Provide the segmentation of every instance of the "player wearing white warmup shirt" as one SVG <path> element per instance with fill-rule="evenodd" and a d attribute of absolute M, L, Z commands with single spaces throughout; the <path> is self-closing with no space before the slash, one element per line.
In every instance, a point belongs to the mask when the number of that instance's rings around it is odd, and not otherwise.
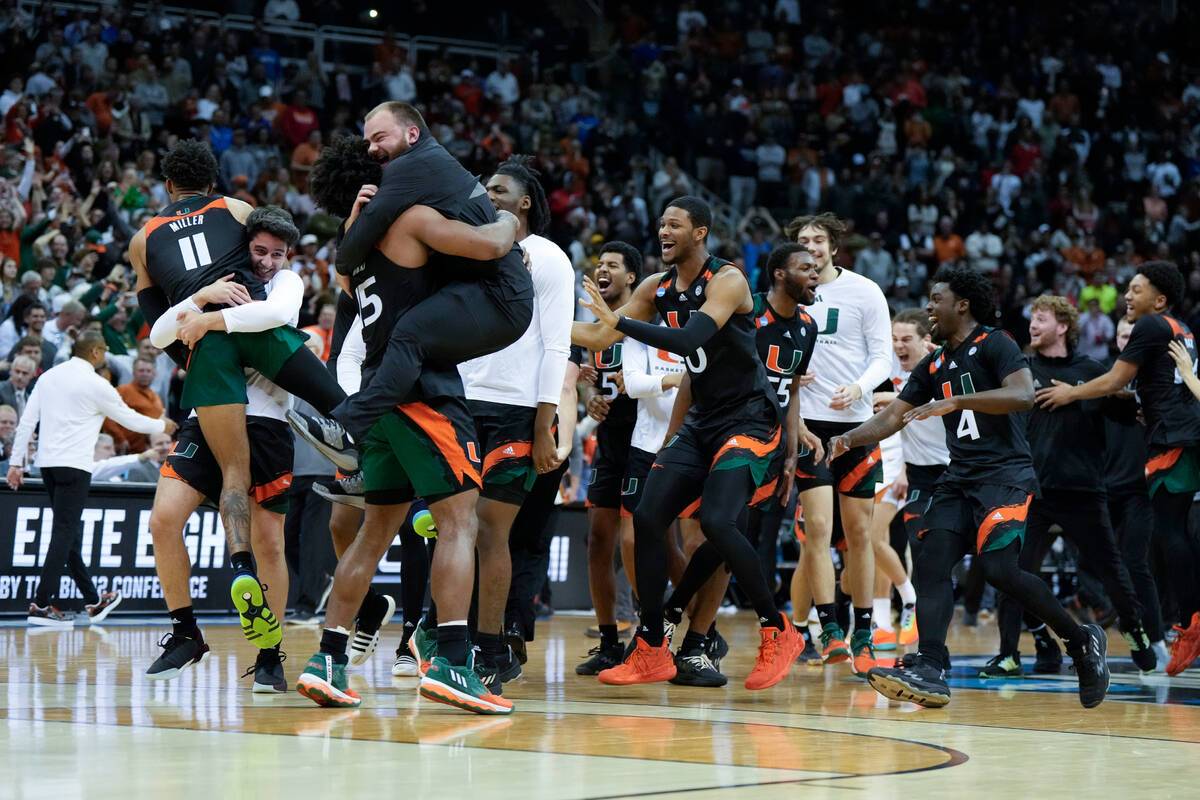
<path fill-rule="evenodd" d="M 459 364 L 469 409 L 475 422 L 482 462 L 482 486 L 476 509 L 478 524 L 478 637 L 481 657 L 476 660 L 476 670 L 485 686 L 498 694 L 502 683 L 522 674 L 516 657 L 503 638 L 504 613 L 511 581 L 509 537 L 513 522 L 538 475 L 559 467 L 569 450 L 557 442 L 554 424 L 568 362 L 574 307 L 574 273 L 569 259 L 559 247 L 541 235 L 549 221 L 549 209 L 537 174 L 526 166 L 527 157 L 514 156 L 501 164 L 487 183 L 488 195 L 497 209 L 509 211 L 519 219 L 517 240 L 528 255 L 535 295 L 532 321 L 522 337 L 501 351 Z"/>
<path fill-rule="evenodd" d="M 877 445 L 850 450 L 831 462 L 816 461 L 810 452 L 800 452 L 796 477 L 804 512 L 806 541 L 801 560 L 822 628 L 820 652 L 826 664 L 853 659 L 854 672 L 862 674 L 875 665 L 872 633 L 874 566 L 871 525 L 876 485 L 882 481 L 882 454 Z M 806 309 L 818 325 L 818 342 L 810 367 L 816 379 L 799 391 L 799 411 L 809 430 L 824 442 L 851 429 L 872 416 L 872 392 L 890 377 L 892 363 L 889 310 L 881 288 L 871 280 L 833 264 L 845 226 L 834 214 L 826 213 L 795 218 L 787 227 L 788 237 L 809 249 L 820 273 L 816 301 Z M 847 547 L 846 572 L 842 581 L 853 601 L 855 634 L 848 646 L 836 618 L 834 572 L 829 552 L 833 531 L 835 489 Z"/>

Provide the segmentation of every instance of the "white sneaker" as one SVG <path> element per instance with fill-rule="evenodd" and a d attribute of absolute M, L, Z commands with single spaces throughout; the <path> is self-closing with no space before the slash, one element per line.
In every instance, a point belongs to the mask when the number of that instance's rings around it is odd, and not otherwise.
<path fill-rule="evenodd" d="M 1164 641 L 1151 642 L 1151 648 L 1154 652 L 1156 656 L 1156 665 L 1150 674 L 1158 674 L 1165 673 L 1166 667 L 1170 660 L 1170 654 Z"/>
<path fill-rule="evenodd" d="M 389 595 L 382 595 L 387 605 L 386 610 L 374 634 L 369 634 L 361 630 L 357 630 L 350 643 L 348 651 L 350 665 L 361 665 L 369 659 L 376 649 L 380 641 L 382 628 L 388 624 L 394 614 L 396 607 L 395 600 Z"/>
<path fill-rule="evenodd" d="M 391 670 L 391 674 L 395 677 L 416 677 L 420 675 L 417 662 L 414 657 L 407 653 L 403 653 L 396 657 Z"/>

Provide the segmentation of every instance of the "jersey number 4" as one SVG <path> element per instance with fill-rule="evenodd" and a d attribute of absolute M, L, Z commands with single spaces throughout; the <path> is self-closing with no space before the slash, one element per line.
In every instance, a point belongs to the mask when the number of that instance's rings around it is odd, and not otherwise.
<path fill-rule="evenodd" d="M 969 438 L 976 441 L 981 437 L 975 416 L 973 411 L 968 409 L 961 412 L 956 431 L 957 438 Z M 973 385 L 973 380 L 969 371 L 961 374 L 962 394 L 967 395 L 975 393 L 975 389 Z M 944 398 L 948 398 L 953 395 L 951 381 L 945 381 L 941 386 Z"/>
<path fill-rule="evenodd" d="M 186 236 L 178 240 L 178 244 L 185 269 L 190 271 L 202 266 L 208 266 L 213 262 L 209 251 L 204 233 L 200 232 L 190 236 Z"/>

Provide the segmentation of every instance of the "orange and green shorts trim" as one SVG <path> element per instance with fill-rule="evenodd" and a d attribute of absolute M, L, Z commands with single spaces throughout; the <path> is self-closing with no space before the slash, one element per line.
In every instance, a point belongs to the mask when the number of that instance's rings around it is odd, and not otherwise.
<path fill-rule="evenodd" d="M 1161 489 L 1173 494 L 1192 494 L 1200 490 L 1200 455 L 1194 447 L 1178 447 L 1170 449 L 1155 449 L 1150 453 L 1145 469 L 1146 482 L 1151 498 Z"/>
<path fill-rule="evenodd" d="M 773 484 L 778 475 L 781 451 L 780 450 L 781 428 L 776 426 L 767 439 L 761 439 L 745 434 L 736 434 L 727 438 L 715 455 L 710 466 L 710 472 L 748 467 L 755 485 L 761 489 L 767 483 Z"/>
<path fill-rule="evenodd" d="M 980 553 L 1004 549 L 1016 540 L 1023 541 L 1032 494 L 1025 489 L 995 484 L 956 484 L 939 484 L 935 489 L 917 535 L 922 539 L 930 531 L 939 530 L 970 538 L 969 552 Z"/>
<path fill-rule="evenodd" d="M 441 398 L 434 400 L 400 405 L 376 422 L 359 448 L 364 480 L 365 501 L 373 505 L 395 505 L 408 502 L 419 496 L 431 502 L 480 486 L 480 473 L 470 457 L 475 448 L 473 425 L 464 401 L 457 398 Z"/>

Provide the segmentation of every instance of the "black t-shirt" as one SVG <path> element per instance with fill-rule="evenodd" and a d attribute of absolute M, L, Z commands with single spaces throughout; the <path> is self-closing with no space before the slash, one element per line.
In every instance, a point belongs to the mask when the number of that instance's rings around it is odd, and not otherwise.
<path fill-rule="evenodd" d="M 1069 404 L 1052 411 L 1037 405 L 1027 413 L 1027 434 L 1038 482 L 1042 490 L 1052 489 L 1100 493 L 1105 489 L 1104 475 L 1101 469 L 1106 453 L 1106 431 L 1100 400 L 1088 400 Z M 1035 390 L 1048 387 L 1056 380 L 1072 385 L 1081 385 L 1105 373 L 1105 368 L 1095 360 L 1076 352 L 1061 358 L 1051 358 L 1036 354 L 1025 357 L 1033 376 Z"/>
<path fill-rule="evenodd" d="M 685 358 L 685 365 L 690 378 L 692 401 L 689 419 L 706 421 L 745 413 L 746 408 L 766 397 L 775 397 L 764 366 L 758 355 L 756 344 L 756 329 L 753 315 L 734 313 L 709 341 Z M 655 303 L 658 313 L 670 327 L 679 328 L 686 325 L 691 313 L 700 310 L 706 299 L 706 285 L 715 274 L 731 264 L 710 256 L 701 274 L 685 289 L 676 288 L 677 270 L 674 266 L 664 275 L 656 291 Z M 776 419 L 763 421 L 777 424 L 779 420 L 777 399 L 770 404 L 776 409 Z"/>
<path fill-rule="evenodd" d="M 754 294 L 754 322 L 757 329 L 756 345 L 759 356 L 766 368 L 768 378 L 775 391 L 776 398 L 781 408 L 786 409 L 790 399 L 790 388 L 796 375 L 802 375 L 807 371 L 817 340 L 817 327 L 814 321 L 799 305 L 791 319 L 781 317 L 769 303 L 766 293 Z"/>
<path fill-rule="evenodd" d="M 1147 461 L 1146 446 L 1146 434 L 1143 426 L 1137 418 L 1138 405 L 1133 398 L 1104 397 L 1106 447 L 1104 465 L 1106 486 L 1110 493 L 1117 491 L 1146 491 L 1145 466 Z"/>
<path fill-rule="evenodd" d="M 246 287 L 254 300 L 265 299 L 262 283 L 254 276 L 249 251 L 249 243 L 245 227 L 229 210 L 224 195 L 189 197 L 169 205 L 144 225 L 146 268 L 153 283 L 164 291 L 170 303 L 174 305 L 222 277 L 232 273 L 235 281 Z"/>
<path fill-rule="evenodd" d="M 959 410 L 942 416 L 951 461 L 942 480 L 949 482 L 1002 485 L 1033 491 L 1038 487 L 1030 451 L 1025 435 L 1025 420 L 1022 414 L 993 415 L 969 410 Z M 1027 367 L 1024 357 L 1014 341 L 1003 331 L 979 325 L 955 351 L 948 351 L 945 345 L 924 358 L 914 367 L 899 399 L 914 406 L 920 406 L 932 400 L 999 389 L 1006 377 Z"/>
<path fill-rule="evenodd" d="M 1183 382 L 1167 349 L 1172 340 L 1183 342 L 1196 366 L 1197 352 L 1192 332 L 1178 320 L 1166 315 L 1144 315 L 1135 322 L 1127 345 L 1117 358 L 1138 366 L 1134 386 L 1146 420 L 1147 444 L 1152 447 L 1176 447 L 1200 444 L 1200 404 Z"/>

